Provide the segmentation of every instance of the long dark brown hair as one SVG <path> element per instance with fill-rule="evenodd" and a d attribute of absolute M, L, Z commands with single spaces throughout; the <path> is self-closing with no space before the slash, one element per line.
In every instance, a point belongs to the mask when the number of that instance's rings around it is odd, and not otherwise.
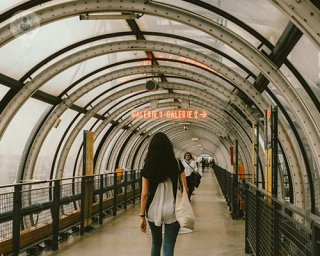
<path fill-rule="evenodd" d="M 167 135 L 161 132 L 157 132 L 159 133 L 154 134 L 149 145 L 147 154 L 145 160 L 144 170 L 147 175 L 149 180 L 157 183 L 164 182 L 168 177 L 170 178 L 176 176 L 179 172 L 177 161 L 175 157 L 172 144 Z"/>

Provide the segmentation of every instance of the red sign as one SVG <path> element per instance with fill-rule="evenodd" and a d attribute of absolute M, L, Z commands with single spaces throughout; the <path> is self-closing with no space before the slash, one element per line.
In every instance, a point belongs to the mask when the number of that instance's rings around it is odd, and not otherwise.
<path fill-rule="evenodd" d="M 234 158 L 233 151 L 233 147 L 230 147 L 230 155 L 231 165 L 234 165 Z"/>
<path fill-rule="evenodd" d="M 168 110 L 164 111 L 150 110 L 146 110 L 142 111 L 133 111 L 132 114 L 132 118 L 139 119 L 156 119 L 160 118 L 173 119 L 196 119 L 203 118 L 207 117 L 207 113 L 204 111 L 200 112 L 196 110 Z"/>
<path fill-rule="evenodd" d="M 271 114 L 271 110 L 269 107 L 266 111 L 266 113 L 264 112 L 263 114 L 264 118 L 266 114 L 267 115 L 267 119 L 270 119 L 272 112 Z"/>

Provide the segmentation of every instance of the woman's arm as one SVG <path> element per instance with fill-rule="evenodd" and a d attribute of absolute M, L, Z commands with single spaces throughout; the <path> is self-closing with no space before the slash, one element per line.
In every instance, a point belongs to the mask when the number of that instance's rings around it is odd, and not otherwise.
<path fill-rule="evenodd" d="M 142 184 L 141 201 L 140 218 L 140 230 L 145 233 L 146 233 L 147 228 L 147 224 L 145 215 L 146 211 L 146 206 L 147 204 L 149 191 L 148 190 L 149 186 L 149 182 L 147 178 L 142 177 Z"/>
<path fill-rule="evenodd" d="M 180 177 L 183 183 L 185 188 L 186 188 L 187 192 L 189 191 L 188 185 L 187 184 L 186 175 L 185 177 L 185 172 L 182 172 L 180 175 Z"/>

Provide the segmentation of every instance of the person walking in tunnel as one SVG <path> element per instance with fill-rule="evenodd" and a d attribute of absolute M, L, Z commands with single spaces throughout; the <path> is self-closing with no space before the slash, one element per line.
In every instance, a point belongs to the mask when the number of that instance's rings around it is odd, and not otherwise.
<path fill-rule="evenodd" d="M 192 174 L 197 174 L 197 167 L 195 161 L 192 160 L 192 156 L 190 152 L 186 152 L 184 156 L 184 161 L 183 159 L 182 163 L 184 167 L 185 174 L 189 191 L 188 193 L 189 201 L 191 201 L 191 196 L 195 188 L 194 179 L 194 175 Z"/>
<path fill-rule="evenodd" d="M 172 143 L 164 133 L 160 132 L 154 135 L 150 142 L 142 171 L 142 186 L 141 199 L 140 222 L 140 230 L 146 234 L 147 228 L 147 222 L 148 222 L 152 235 L 151 256 L 160 256 L 162 244 L 163 241 L 163 256 L 173 256 L 176 241 L 180 228 L 179 222 L 177 220 L 175 214 L 175 200 L 177 191 L 177 187 L 179 175 L 187 190 L 187 183 L 184 171 L 184 167 L 180 160 L 176 159 L 174 153 Z M 164 224 L 164 238 L 162 238 L 162 228 Z"/>
<path fill-rule="evenodd" d="M 205 170 L 205 168 L 206 162 L 204 158 L 202 158 L 201 161 L 202 172 L 206 171 Z"/>

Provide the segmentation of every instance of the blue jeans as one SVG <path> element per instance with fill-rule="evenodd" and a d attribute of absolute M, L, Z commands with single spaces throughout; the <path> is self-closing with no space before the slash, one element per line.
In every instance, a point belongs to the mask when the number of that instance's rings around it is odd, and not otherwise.
<path fill-rule="evenodd" d="M 176 239 L 178 235 L 180 228 L 178 221 L 175 222 L 171 224 L 164 224 L 165 226 L 164 233 L 163 252 L 163 256 L 173 256 L 174 254 L 174 250 Z M 149 221 L 148 220 L 150 229 L 151 229 L 152 237 L 151 256 L 160 256 L 162 243 L 162 224 L 160 227 L 155 225 L 154 222 Z"/>

